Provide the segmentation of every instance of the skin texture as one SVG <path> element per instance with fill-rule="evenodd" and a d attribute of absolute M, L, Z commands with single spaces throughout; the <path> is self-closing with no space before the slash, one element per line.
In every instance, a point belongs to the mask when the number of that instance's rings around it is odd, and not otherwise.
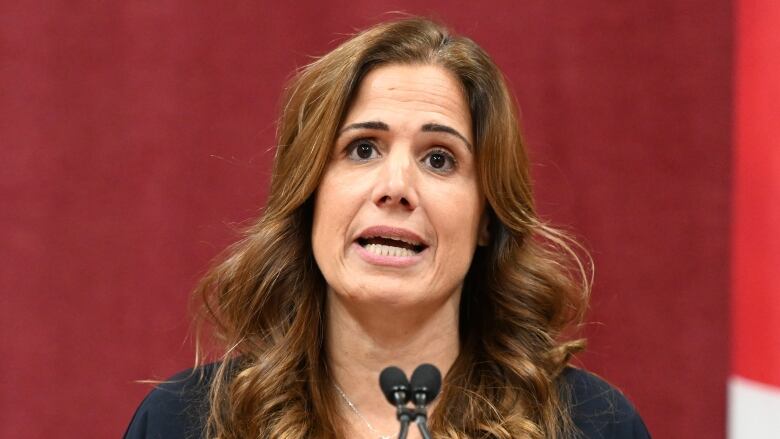
<path fill-rule="evenodd" d="M 478 243 L 487 241 L 485 201 L 477 182 L 470 114 L 463 92 L 456 78 L 448 70 L 432 65 L 386 65 L 373 70 L 363 79 L 341 128 L 316 196 L 312 238 L 314 257 L 328 284 L 327 355 L 333 377 L 365 416 L 381 433 L 398 432 L 393 408 L 383 399 L 376 380 L 381 369 L 394 363 L 410 374 L 420 362 L 434 363 L 445 374 L 458 355 L 458 312 L 462 284 Z M 410 258 L 373 258 L 355 242 L 366 229 L 377 226 L 399 228 L 415 234 L 426 244 L 425 250 Z M 370 429 L 344 406 L 350 437 L 372 437 Z"/>

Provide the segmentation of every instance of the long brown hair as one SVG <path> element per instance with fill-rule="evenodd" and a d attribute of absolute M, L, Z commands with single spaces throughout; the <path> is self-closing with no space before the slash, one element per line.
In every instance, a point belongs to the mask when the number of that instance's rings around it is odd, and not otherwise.
<path fill-rule="evenodd" d="M 443 394 L 430 423 L 434 436 L 450 438 L 559 438 L 570 434 L 572 427 L 564 392 L 556 379 L 573 353 L 582 348 L 582 341 L 560 341 L 563 330 L 580 321 L 588 300 L 589 281 L 568 237 L 544 224 L 535 213 L 526 153 L 519 131 L 516 108 L 502 75 L 485 52 L 469 39 L 452 35 L 443 26 L 425 19 L 409 18 L 373 26 L 302 69 L 290 82 L 278 126 L 276 152 L 267 207 L 262 215 L 204 278 L 196 291 L 227 350 L 211 387 L 208 436 L 223 438 L 330 438 L 342 436 L 337 405 L 323 352 L 325 325 L 325 282 L 314 260 L 311 247 L 312 199 L 327 163 L 338 128 L 364 75 L 376 66 L 393 63 L 441 65 L 455 74 L 464 88 L 472 116 L 478 174 L 491 218 L 491 243 L 478 248 L 463 287 L 460 318 L 461 353 L 445 378 Z"/>

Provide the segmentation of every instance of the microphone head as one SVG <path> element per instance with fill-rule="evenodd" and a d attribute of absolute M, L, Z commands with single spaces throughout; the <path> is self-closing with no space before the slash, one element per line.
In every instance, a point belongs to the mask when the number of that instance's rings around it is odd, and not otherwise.
<path fill-rule="evenodd" d="M 422 364 L 416 368 L 411 377 L 411 387 L 412 393 L 425 393 L 426 404 L 432 402 L 439 394 L 441 387 L 441 374 L 437 367 L 431 364 Z"/>
<path fill-rule="evenodd" d="M 406 404 L 411 398 L 410 386 L 409 381 L 405 374 L 400 368 L 394 366 L 390 366 L 382 370 L 379 379 L 380 387 L 388 402 L 393 405 L 402 404 Z M 400 396 L 404 399 L 400 401 L 396 401 L 396 395 L 400 393 L 404 394 Z"/>

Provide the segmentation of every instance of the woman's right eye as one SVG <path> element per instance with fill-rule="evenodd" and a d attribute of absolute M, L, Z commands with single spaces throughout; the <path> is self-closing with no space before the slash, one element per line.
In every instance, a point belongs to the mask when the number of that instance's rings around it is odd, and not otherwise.
<path fill-rule="evenodd" d="M 360 161 L 366 161 L 374 159 L 378 157 L 379 153 L 375 144 L 371 139 L 359 139 L 349 144 L 347 150 L 347 157 L 353 160 Z"/>

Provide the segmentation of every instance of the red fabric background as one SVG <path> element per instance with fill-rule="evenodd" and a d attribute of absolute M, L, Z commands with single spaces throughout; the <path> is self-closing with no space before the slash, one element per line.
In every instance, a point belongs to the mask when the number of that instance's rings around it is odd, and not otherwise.
<path fill-rule="evenodd" d="M 0 316 L 3 325 L 0 414 L 1 437 L 118 437 L 148 388 L 133 380 L 164 377 L 193 363 L 186 306 L 188 294 L 210 260 L 233 239 L 236 224 L 256 215 L 263 204 L 280 92 L 289 73 L 335 45 L 342 35 L 388 17 L 382 12 L 395 10 L 434 15 L 482 44 L 503 68 L 517 95 L 534 161 L 541 209 L 553 222 L 577 231 L 592 251 L 597 266 L 592 311 L 586 333 L 591 342 L 583 364 L 619 385 L 636 404 L 656 437 L 718 438 L 724 436 L 725 382 L 728 371 L 729 212 L 732 12 L 728 0 L 590 2 L 504 1 L 487 6 L 468 1 L 374 2 L 369 6 L 337 1 L 297 4 L 243 2 L 168 2 L 3 2 L 0 6 Z"/>

